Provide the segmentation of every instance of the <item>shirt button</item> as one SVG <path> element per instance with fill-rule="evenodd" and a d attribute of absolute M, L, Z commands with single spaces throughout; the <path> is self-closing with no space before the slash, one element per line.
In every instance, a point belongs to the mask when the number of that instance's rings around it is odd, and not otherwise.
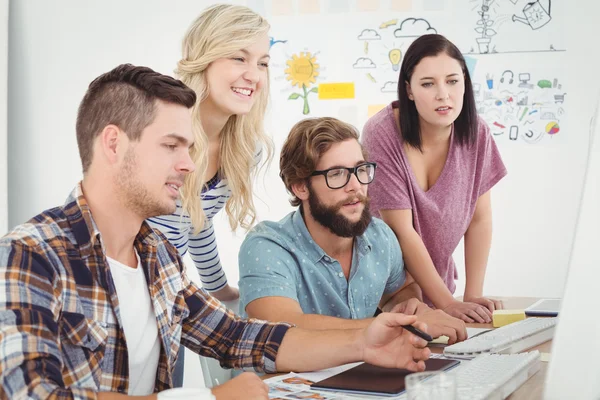
<path fill-rule="evenodd" d="M 331 260 L 329 257 L 325 256 L 324 259 L 325 261 L 330 262 Z"/>
<path fill-rule="evenodd" d="M 339 277 L 344 277 L 344 276 L 343 272 L 340 272 L 338 273 Z"/>

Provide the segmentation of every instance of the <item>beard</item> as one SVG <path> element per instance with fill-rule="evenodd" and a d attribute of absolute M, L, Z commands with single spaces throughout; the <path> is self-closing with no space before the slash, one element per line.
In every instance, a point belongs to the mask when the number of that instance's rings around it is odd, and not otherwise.
<path fill-rule="evenodd" d="M 363 234 L 370 223 L 372 218 L 369 209 L 370 198 L 362 195 L 356 195 L 350 196 L 346 199 L 332 206 L 328 206 L 322 203 L 312 189 L 309 183 L 308 186 L 310 212 L 313 218 L 321 225 L 328 229 L 337 236 L 348 238 L 359 236 Z M 359 220 L 356 223 L 351 221 L 339 212 L 344 205 L 357 199 L 364 205 L 364 207 Z"/>
<path fill-rule="evenodd" d="M 129 148 L 124 157 L 123 166 L 115 179 L 115 185 L 118 189 L 117 196 L 128 209 L 145 219 L 156 216 L 171 214 L 176 211 L 176 206 L 175 202 L 162 202 L 157 199 L 152 198 L 151 194 L 139 178 L 139 169 L 137 165 L 136 158 L 133 148 Z"/>

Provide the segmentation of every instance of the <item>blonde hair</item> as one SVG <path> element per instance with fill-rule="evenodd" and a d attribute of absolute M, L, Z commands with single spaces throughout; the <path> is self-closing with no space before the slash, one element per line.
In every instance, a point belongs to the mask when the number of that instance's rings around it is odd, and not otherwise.
<path fill-rule="evenodd" d="M 266 20 L 247 7 L 232 5 L 218 4 L 205 9 L 199 17 L 192 23 L 183 40 L 182 57 L 175 72 L 182 81 L 196 92 L 198 97 L 193 109 L 193 128 L 195 143 L 190 153 L 196 165 L 196 171 L 187 177 L 182 190 L 182 206 L 187 211 L 196 232 L 202 229 L 205 217 L 199 198 L 208 164 L 208 141 L 200 120 L 201 103 L 210 95 L 205 72 L 212 62 L 220 58 L 229 57 L 238 51 L 254 44 L 259 37 L 268 33 L 270 26 Z M 253 199 L 253 181 L 257 170 L 254 158 L 258 147 L 266 150 L 267 156 L 262 158 L 267 164 L 273 156 L 273 142 L 264 132 L 263 122 L 269 98 L 269 76 L 267 71 L 267 79 L 254 105 L 247 115 L 232 115 L 222 129 L 221 136 L 219 173 L 227 180 L 232 193 L 225 206 L 232 231 L 240 226 L 248 230 L 256 221 L 256 211 Z"/>

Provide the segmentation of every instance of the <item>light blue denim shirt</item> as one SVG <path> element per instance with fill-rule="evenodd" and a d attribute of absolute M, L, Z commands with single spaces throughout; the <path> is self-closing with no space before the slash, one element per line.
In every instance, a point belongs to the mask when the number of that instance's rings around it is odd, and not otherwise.
<path fill-rule="evenodd" d="M 326 254 L 313 240 L 307 229 L 300 211 L 296 210 L 277 222 L 262 222 L 249 232 L 241 247 L 239 255 L 240 281 L 240 314 L 246 317 L 245 306 L 258 298 L 273 296 L 288 297 L 298 302 L 304 313 L 318 314 L 351 319 L 372 318 L 383 294 L 393 293 L 401 287 L 405 280 L 405 274 L 401 251 L 396 237 L 391 229 L 381 220 L 374 218 L 363 235 L 356 237 L 351 268 L 348 281 L 344 276 L 340 263 Z"/>

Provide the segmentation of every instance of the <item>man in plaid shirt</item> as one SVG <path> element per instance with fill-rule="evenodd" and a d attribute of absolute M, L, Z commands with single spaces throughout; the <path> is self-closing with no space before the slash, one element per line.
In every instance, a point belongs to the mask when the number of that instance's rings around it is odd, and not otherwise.
<path fill-rule="evenodd" d="M 0 399 L 117 399 L 139 394 L 153 400 L 179 395 L 183 398 L 228 399 L 268 399 L 268 388 L 255 374 L 245 373 L 213 389 L 196 390 L 172 389 L 172 374 L 180 343 L 203 356 L 216 358 L 224 367 L 266 372 L 315 370 L 361 360 L 384 366 L 422 370 L 429 353 L 425 341 L 403 330 L 400 325 L 415 323 L 417 317 L 383 313 L 365 330 L 309 331 L 279 323 L 240 319 L 188 279 L 177 251 L 160 232 L 153 230 L 144 220 L 153 216 L 173 213 L 186 175 L 195 170 L 189 151 L 195 150 L 190 111 L 196 101 L 196 94 L 179 81 L 146 68 L 124 64 L 92 81 L 79 107 L 76 130 L 84 177 L 61 206 L 45 211 L 0 239 Z"/>

